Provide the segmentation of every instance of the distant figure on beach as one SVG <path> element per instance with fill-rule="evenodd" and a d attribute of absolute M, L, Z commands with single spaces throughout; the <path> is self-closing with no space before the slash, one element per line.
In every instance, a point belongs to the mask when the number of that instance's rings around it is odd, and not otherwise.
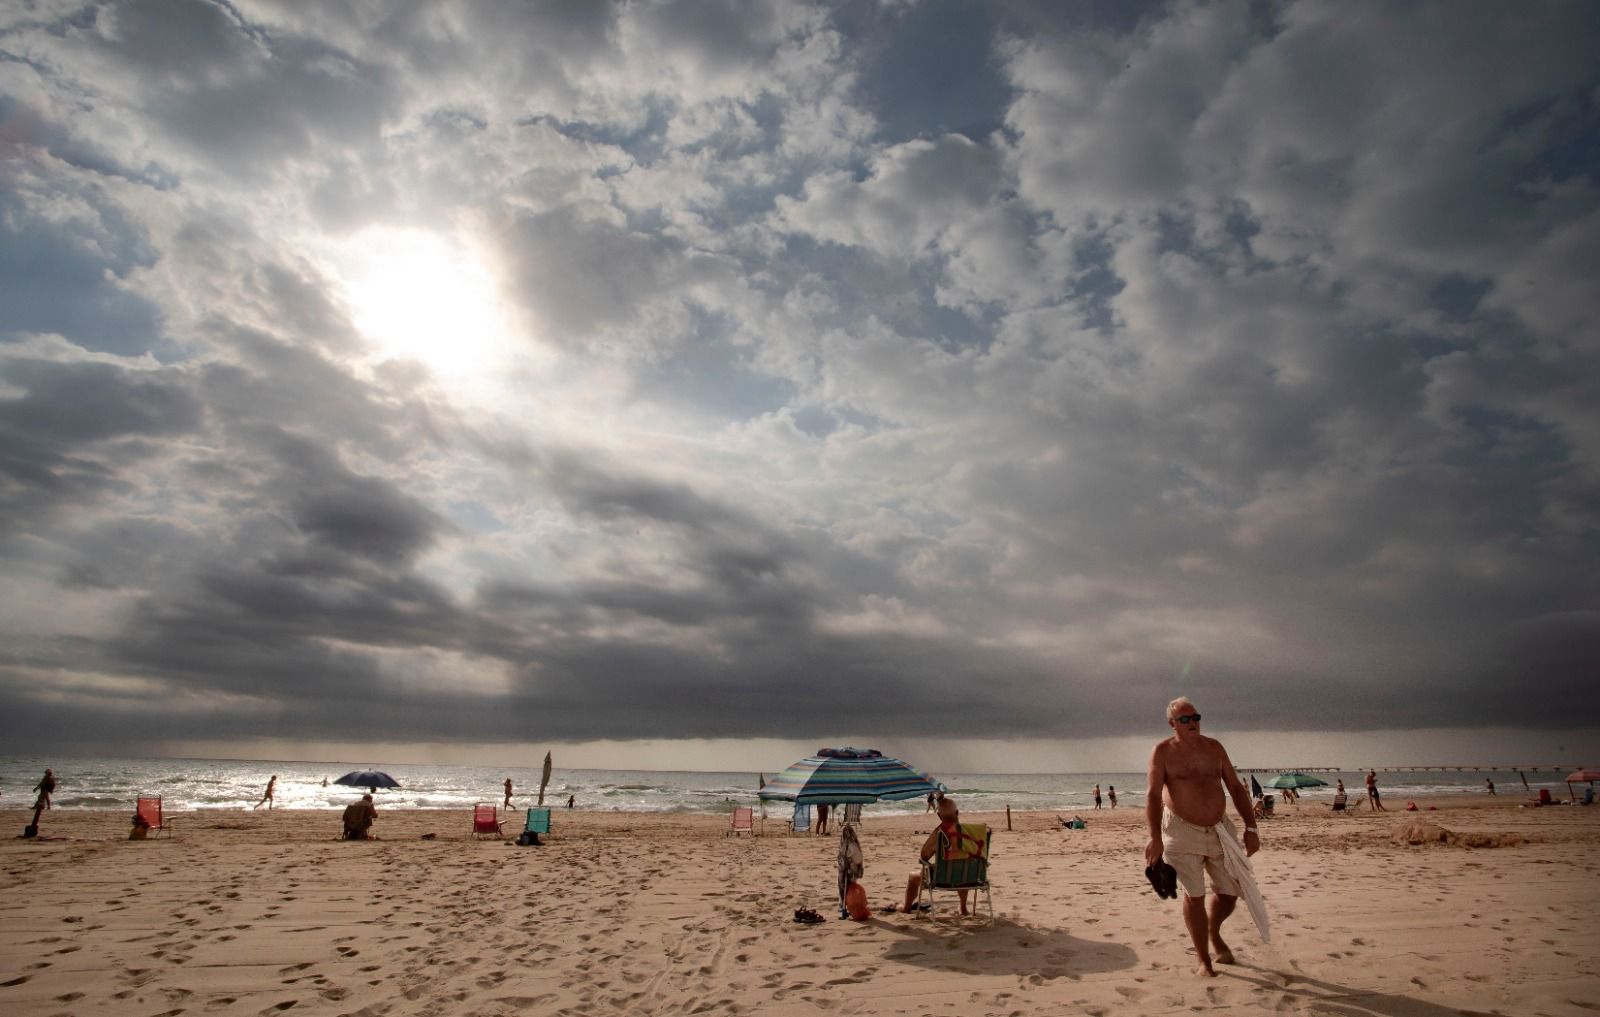
<path fill-rule="evenodd" d="M 509 777 L 504 780 L 504 800 L 503 807 L 508 808 L 512 807 L 513 785 L 512 781 Z"/>
<path fill-rule="evenodd" d="M 935 792 L 930 791 L 927 797 L 927 803 L 926 812 L 933 812 L 935 808 Z"/>
<path fill-rule="evenodd" d="M 1495 786 L 1491 778 L 1486 778 L 1486 788 L 1489 795 L 1496 795 Z"/>
<path fill-rule="evenodd" d="M 1365 779 L 1366 788 L 1371 807 L 1377 811 L 1386 811 L 1381 802 L 1381 797 L 1377 787 L 1375 771 L 1369 769 Z"/>
<path fill-rule="evenodd" d="M 34 789 L 38 794 L 35 806 L 36 811 L 41 808 L 47 810 L 52 808 L 52 794 L 56 787 L 56 782 L 54 778 L 52 769 L 47 768 L 41 780 Z"/>
<path fill-rule="evenodd" d="M 1102 793 L 1099 783 L 1094 786 L 1093 795 L 1094 808 L 1098 810 L 1102 808 Z"/>
<path fill-rule="evenodd" d="M 817 835 L 826 835 L 827 831 L 827 823 L 829 812 L 829 805 L 825 803 L 819 803 L 817 807 L 817 824 L 813 832 Z"/>
<path fill-rule="evenodd" d="M 574 808 L 575 804 L 575 795 L 570 795 L 567 804 L 567 808 L 570 809 Z"/>
<path fill-rule="evenodd" d="M 1345 787 L 1341 778 L 1336 780 L 1336 793 L 1342 795 L 1346 793 Z"/>
<path fill-rule="evenodd" d="M 325 775 L 321 782 L 321 787 L 327 787 L 329 782 L 328 783 L 328 779 Z"/>
<path fill-rule="evenodd" d="M 1164 858 L 1175 870 L 1184 895 L 1182 913 L 1198 959 L 1195 974 L 1214 978 L 1213 955 L 1218 963 L 1235 964 L 1235 957 L 1219 933 L 1222 925 L 1234 910 L 1242 888 L 1241 881 L 1254 879 L 1246 863 L 1236 862 L 1220 838 L 1234 839 L 1234 827 L 1225 816 L 1229 797 L 1245 826 L 1244 847 L 1246 858 L 1260 849 L 1260 838 L 1247 790 L 1239 779 L 1222 744 L 1199 733 L 1200 714 L 1186 697 L 1170 702 L 1165 715 L 1175 735 L 1155 745 L 1150 758 L 1146 810 L 1150 835 L 1144 856 L 1148 867 Z M 1210 877 L 1213 895 L 1208 914 L 1205 897 L 1206 876 Z"/>
<path fill-rule="evenodd" d="M 253 808 L 258 809 L 264 804 L 268 806 L 270 812 L 273 807 L 275 784 L 277 779 L 277 775 L 272 775 L 265 789 L 263 797 Z"/>
<path fill-rule="evenodd" d="M 1114 809 L 1117 807 L 1117 794 L 1114 785 L 1109 785 L 1107 794 L 1111 808 Z"/>
<path fill-rule="evenodd" d="M 372 794 L 368 793 L 363 795 L 361 800 L 346 807 L 343 814 L 344 839 L 359 840 L 373 839 L 370 831 L 376 817 L 376 810 Z"/>
<path fill-rule="evenodd" d="M 972 838 L 963 833 L 960 826 L 959 810 L 953 798 L 940 794 L 937 803 L 938 826 L 931 832 L 920 850 L 920 859 L 925 862 L 931 860 L 937 851 L 940 834 L 943 833 L 952 851 L 982 849 L 983 845 L 975 843 L 960 844 L 962 837 L 971 842 Z M 909 913 L 916 910 L 922 884 L 920 871 L 909 875 L 902 911 Z M 961 915 L 967 915 L 967 890 L 958 890 Z"/>

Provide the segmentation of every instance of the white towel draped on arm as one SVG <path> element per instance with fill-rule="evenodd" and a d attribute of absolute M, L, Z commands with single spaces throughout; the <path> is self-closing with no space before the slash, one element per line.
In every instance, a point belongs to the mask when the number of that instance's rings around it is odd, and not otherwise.
<path fill-rule="evenodd" d="M 1255 879 L 1252 866 L 1245 848 L 1236 838 L 1231 822 L 1223 821 L 1217 828 L 1219 842 L 1222 846 L 1224 867 L 1237 883 L 1263 943 L 1270 945 L 1270 924 L 1264 901 Z"/>

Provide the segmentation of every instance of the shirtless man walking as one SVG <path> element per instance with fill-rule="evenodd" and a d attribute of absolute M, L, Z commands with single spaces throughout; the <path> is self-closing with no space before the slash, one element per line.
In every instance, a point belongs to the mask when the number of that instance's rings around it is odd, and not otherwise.
<path fill-rule="evenodd" d="M 1227 798 L 1231 799 L 1245 826 L 1244 845 L 1247 856 L 1257 852 L 1261 844 L 1248 792 L 1239 779 L 1222 744 L 1199 733 L 1201 716 L 1189 699 L 1180 697 L 1167 705 L 1167 721 L 1175 734 L 1154 746 L 1149 765 L 1146 807 L 1150 838 L 1145 851 L 1146 865 L 1153 866 L 1164 856 L 1177 872 L 1184 896 L 1183 914 L 1198 959 L 1195 974 L 1214 978 L 1213 952 L 1218 963 L 1234 964 L 1234 957 L 1219 930 L 1236 906 L 1240 888 L 1236 880 L 1225 870 L 1220 837 L 1234 837 L 1232 824 L 1225 818 Z M 1205 898 L 1205 874 L 1209 873 L 1214 893 L 1208 915 Z"/>

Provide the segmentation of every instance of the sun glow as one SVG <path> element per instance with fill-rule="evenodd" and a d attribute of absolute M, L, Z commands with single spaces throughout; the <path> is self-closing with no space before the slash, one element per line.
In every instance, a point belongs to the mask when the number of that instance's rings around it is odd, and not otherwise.
<path fill-rule="evenodd" d="M 344 260 L 344 295 L 354 326 L 370 342 L 377 360 L 410 359 L 425 365 L 443 381 L 486 380 L 512 349 L 511 315 L 502 302 L 493 272 L 476 252 L 438 234 L 412 229 L 373 229 L 361 234 Z"/>

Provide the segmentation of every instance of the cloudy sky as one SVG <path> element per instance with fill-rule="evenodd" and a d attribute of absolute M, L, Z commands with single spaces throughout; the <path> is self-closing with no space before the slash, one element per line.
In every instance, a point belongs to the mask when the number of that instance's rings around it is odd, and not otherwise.
<path fill-rule="evenodd" d="M 34 0 L 0 11 L 0 738 L 15 751 L 166 752 L 532 761 L 557 744 L 570 764 L 779 768 L 793 750 L 848 739 L 973 769 L 1138 767 L 1170 697 L 1190 693 L 1243 764 L 1312 753 L 1320 763 L 1599 761 L 1600 589 L 1600 19 L 1593 4 L 965 2 L 938 0 L 447 3 Z"/>

